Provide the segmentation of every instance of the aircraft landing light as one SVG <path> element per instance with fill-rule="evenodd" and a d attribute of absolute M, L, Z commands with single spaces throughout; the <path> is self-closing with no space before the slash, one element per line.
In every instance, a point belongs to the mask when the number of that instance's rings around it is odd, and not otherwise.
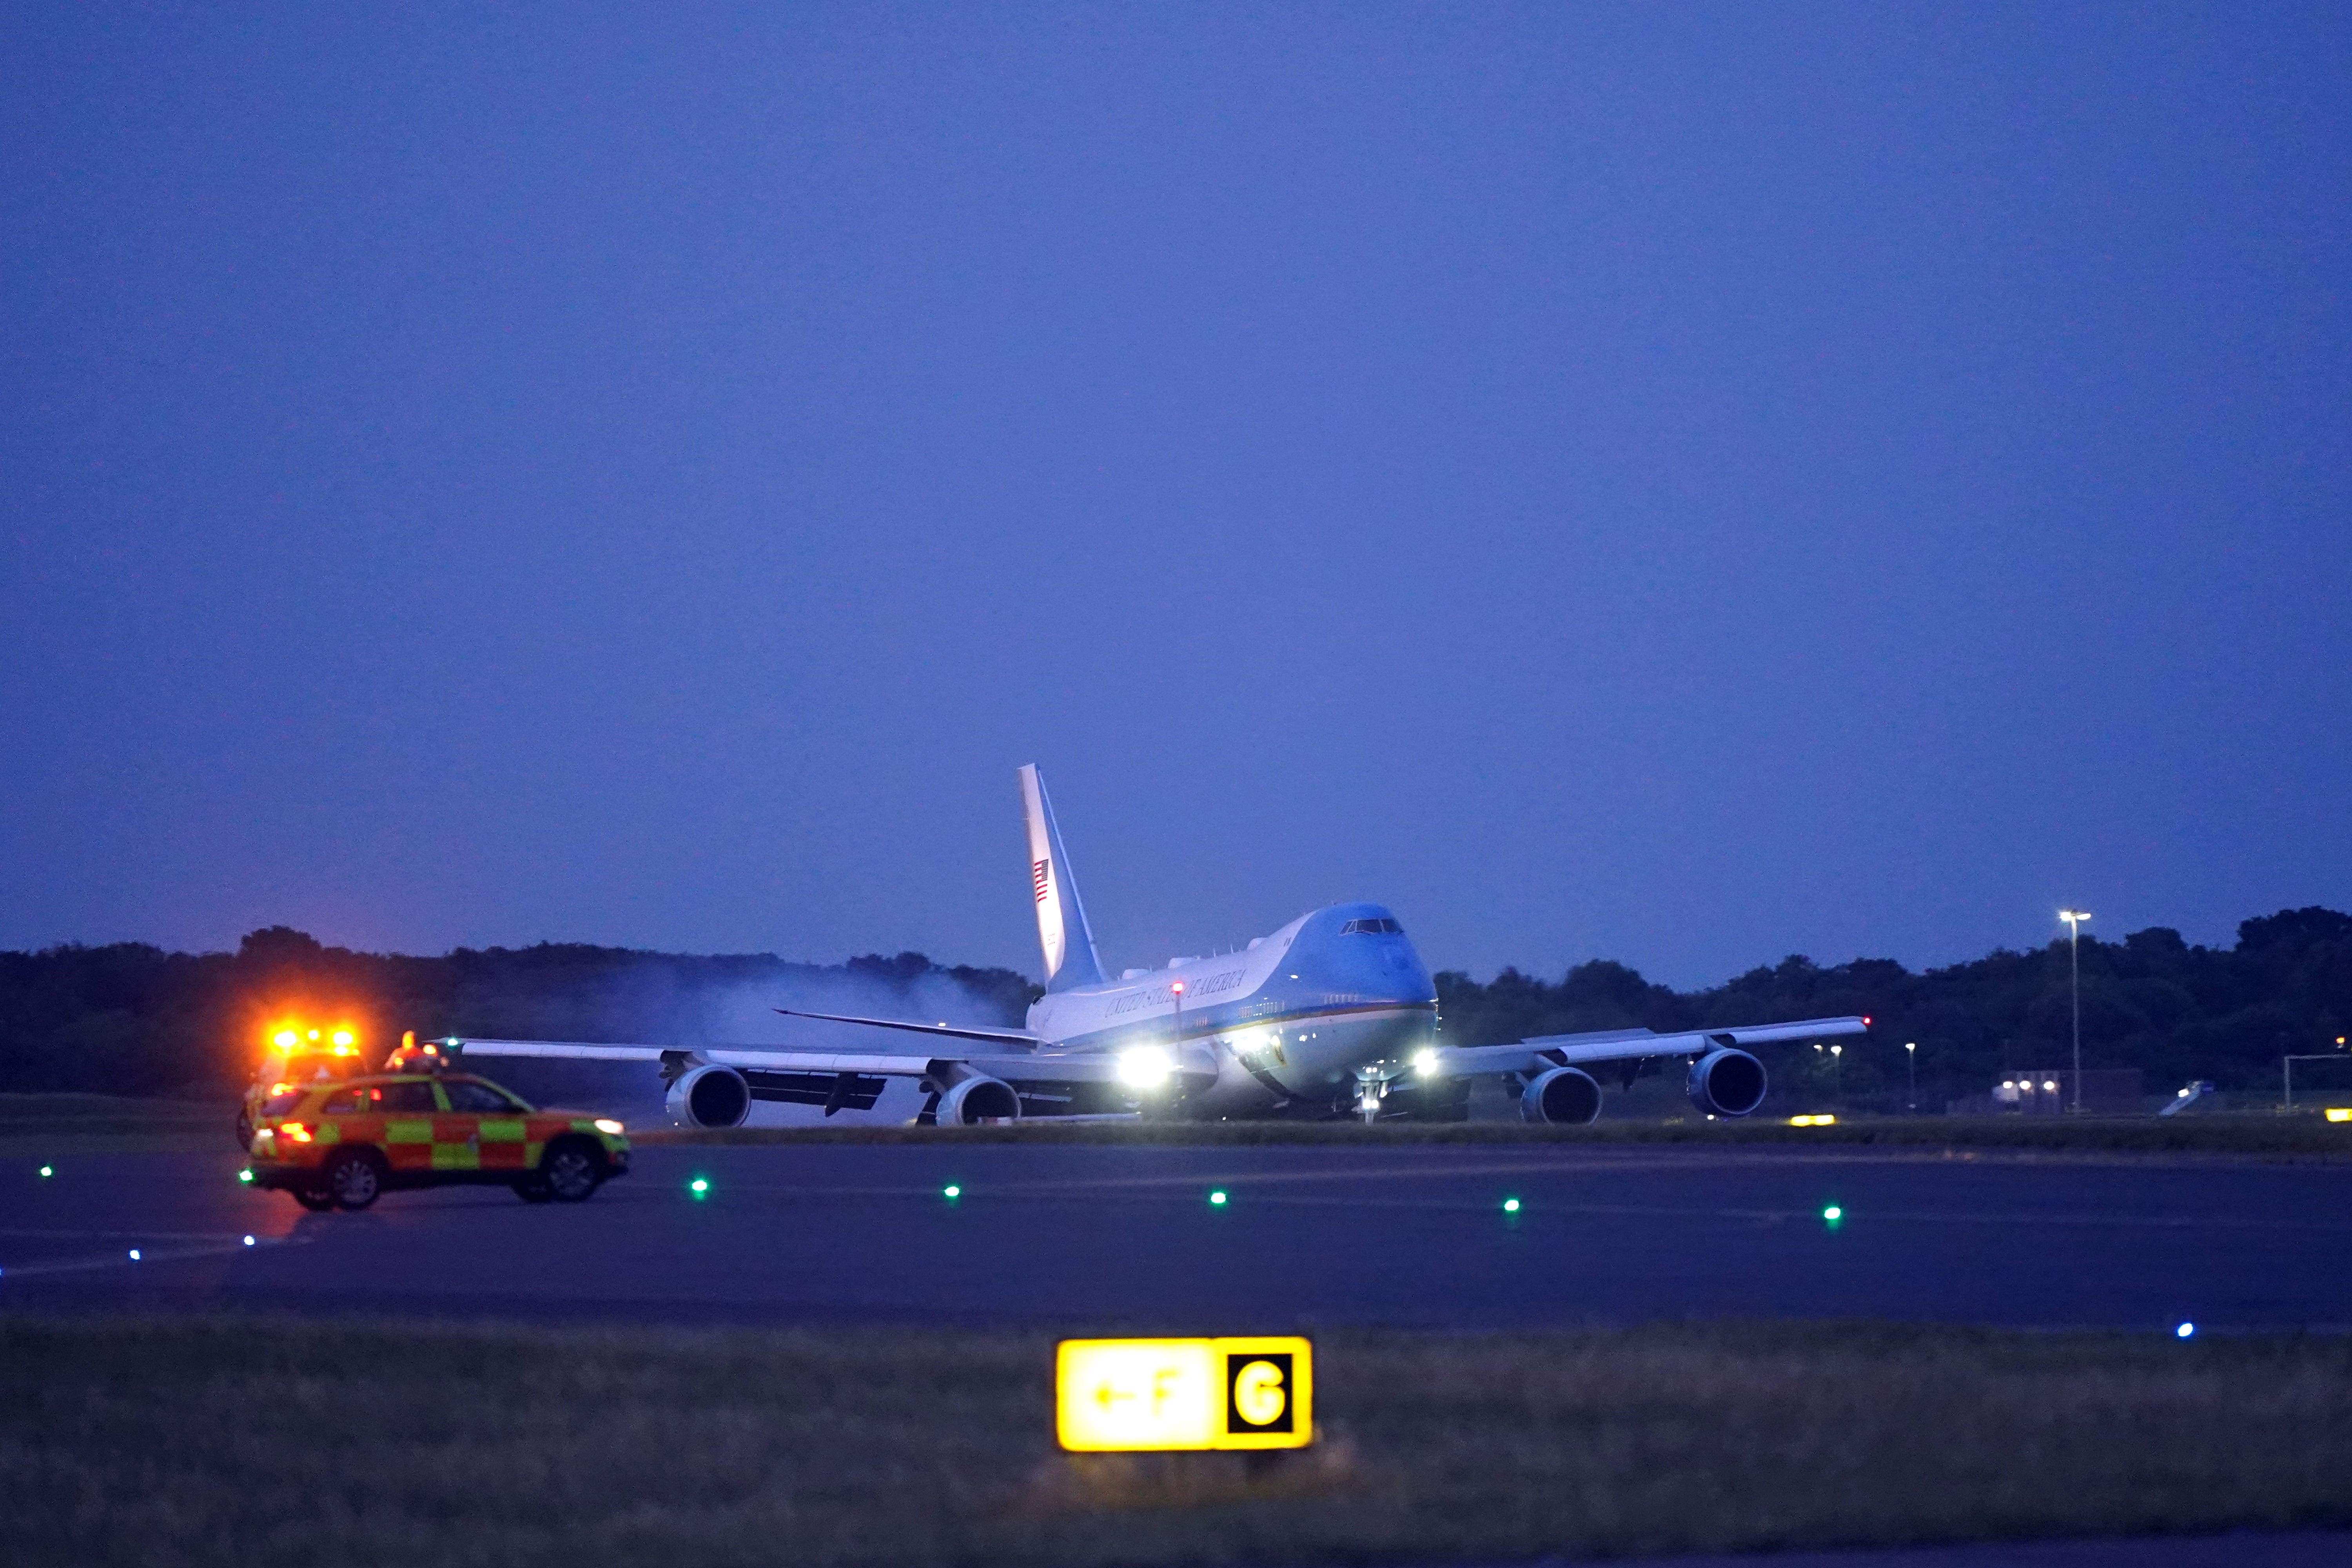
<path fill-rule="evenodd" d="M 1313 1439 L 1311 1343 L 1302 1337 L 1063 1341 L 1056 1350 L 1056 1437 L 1061 1447 L 1071 1452 L 1261 1449 L 1307 1447 Z"/>

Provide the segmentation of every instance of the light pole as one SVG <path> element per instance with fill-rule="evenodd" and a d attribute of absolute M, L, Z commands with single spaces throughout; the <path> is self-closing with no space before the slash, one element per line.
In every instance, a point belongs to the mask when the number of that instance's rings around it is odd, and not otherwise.
<path fill-rule="evenodd" d="M 2070 924 L 2070 987 L 2072 1001 L 2073 1061 L 2073 1111 L 2079 1114 L 2082 1108 L 2081 1074 L 2078 946 L 2080 924 L 2092 919 L 2090 912 L 2062 909 L 2058 917 Z"/>
<path fill-rule="evenodd" d="M 1909 1096 L 1908 1110 L 1916 1114 L 1916 1043 L 1906 1043 Z"/>

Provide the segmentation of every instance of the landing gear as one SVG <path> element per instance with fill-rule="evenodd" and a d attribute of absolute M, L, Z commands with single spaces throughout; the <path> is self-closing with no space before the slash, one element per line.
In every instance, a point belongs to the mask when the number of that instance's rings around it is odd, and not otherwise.
<path fill-rule="evenodd" d="M 1388 1083 L 1375 1068 L 1359 1068 L 1357 1078 L 1355 1111 L 1368 1127 L 1375 1122 L 1380 1116 L 1381 1103 L 1388 1092 Z"/>

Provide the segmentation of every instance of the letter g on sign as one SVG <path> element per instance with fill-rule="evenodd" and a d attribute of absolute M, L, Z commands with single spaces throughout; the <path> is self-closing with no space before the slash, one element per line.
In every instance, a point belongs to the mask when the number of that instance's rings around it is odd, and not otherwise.
<path fill-rule="evenodd" d="M 1249 1360 L 1235 1372 L 1233 1388 L 1233 1407 L 1242 1425 L 1261 1429 L 1275 1426 L 1284 1415 L 1288 1403 L 1286 1372 L 1270 1360 L 1261 1358 Z"/>

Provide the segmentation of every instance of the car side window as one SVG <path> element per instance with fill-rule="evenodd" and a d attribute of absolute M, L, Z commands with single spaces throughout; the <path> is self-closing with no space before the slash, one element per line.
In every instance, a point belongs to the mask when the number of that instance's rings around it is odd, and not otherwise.
<path fill-rule="evenodd" d="M 329 1097 L 323 1104 L 322 1110 L 328 1115 L 343 1115 L 359 1114 L 370 1109 L 366 1099 L 368 1091 L 360 1088 L 338 1092 Z"/>
<path fill-rule="evenodd" d="M 389 1114 L 431 1114 L 439 1109 L 434 1094 L 434 1087 L 429 1081 L 404 1081 L 383 1085 L 378 1091 L 381 1097 L 380 1109 Z"/>
<path fill-rule="evenodd" d="M 453 1111 L 510 1115 L 521 1113 L 515 1103 L 503 1092 L 479 1081 L 445 1081 L 443 1088 Z"/>

